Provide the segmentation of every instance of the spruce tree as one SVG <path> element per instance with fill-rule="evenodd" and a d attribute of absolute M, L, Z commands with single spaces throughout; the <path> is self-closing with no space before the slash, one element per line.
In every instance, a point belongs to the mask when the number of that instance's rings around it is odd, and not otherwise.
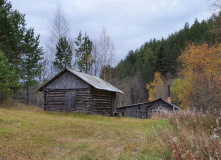
<path fill-rule="evenodd" d="M 67 68 L 71 68 L 72 52 L 71 48 L 66 38 L 67 37 L 61 37 L 59 40 L 59 41 L 56 47 L 56 52 L 55 59 L 53 63 L 53 64 L 56 70 L 59 72 L 64 69 Z"/>

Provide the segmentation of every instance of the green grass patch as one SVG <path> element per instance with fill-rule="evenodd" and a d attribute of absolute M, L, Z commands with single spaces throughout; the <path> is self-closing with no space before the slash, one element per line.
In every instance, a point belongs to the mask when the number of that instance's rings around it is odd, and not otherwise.
<path fill-rule="evenodd" d="M 1 141 L 0 146 L 0 159 L 79 159 L 158 159 L 163 156 L 159 154 L 163 152 L 156 141 L 154 141 L 154 134 L 153 130 L 157 130 L 157 128 L 163 128 L 169 125 L 168 120 L 152 120 L 146 119 L 142 120 L 138 119 L 121 117 L 107 117 L 95 115 L 90 115 L 71 113 L 45 112 L 44 111 L 23 105 L 21 106 L 0 108 L 0 137 Z"/>

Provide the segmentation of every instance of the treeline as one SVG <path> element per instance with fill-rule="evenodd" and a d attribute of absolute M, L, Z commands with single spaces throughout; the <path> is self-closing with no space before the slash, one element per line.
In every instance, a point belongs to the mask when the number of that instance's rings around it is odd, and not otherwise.
<path fill-rule="evenodd" d="M 99 76 L 102 69 L 103 77 L 106 80 L 107 66 L 112 66 L 114 59 L 114 45 L 105 29 L 102 30 L 98 38 L 91 40 L 86 33 L 82 35 L 81 30 L 77 37 L 71 37 L 69 33 L 69 27 L 66 19 L 60 7 L 58 5 L 54 17 L 50 22 L 49 35 L 50 35 L 45 48 L 40 47 L 40 35 L 36 35 L 33 28 L 27 28 L 26 26 L 25 15 L 12 8 L 12 4 L 6 0 L 0 0 L 0 69 L 0 103 L 4 101 L 7 97 L 11 97 L 19 99 L 26 103 L 41 106 L 43 101 L 41 93 L 35 92 L 37 88 L 57 74 L 59 72 L 66 68 L 73 68 L 82 72 Z"/>
<path fill-rule="evenodd" d="M 0 67 L 0 102 L 9 97 L 18 97 L 24 102 L 42 106 L 42 101 L 40 93 L 35 92 L 37 88 L 66 67 L 73 68 L 85 73 L 99 76 L 123 91 L 125 94 L 119 94 L 118 101 L 118 106 L 123 106 L 136 103 L 149 101 L 160 97 L 166 99 L 168 85 L 172 86 L 172 102 L 184 108 L 191 106 L 201 106 L 205 109 L 207 104 L 210 106 L 216 106 L 220 104 L 220 96 L 221 87 L 219 83 L 221 80 L 219 69 L 221 65 L 219 54 L 220 54 L 219 46 L 221 41 L 221 20 L 220 15 L 214 15 L 210 18 L 201 22 L 196 19 L 191 27 L 188 23 L 185 23 L 184 28 L 160 40 L 152 39 L 145 43 L 135 50 L 129 51 L 126 57 L 113 68 L 114 58 L 114 45 L 104 28 L 99 37 L 92 40 L 86 33 L 82 34 L 80 30 L 79 35 L 73 40 L 70 36 L 68 24 L 58 5 L 55 16 L 50 25 L 50 31 L 51 35 L 48 40 L 46 51 L 40 46 L 39 35 L 35 36 L 34 29 L 26 27 L 25 16 L 17 10 L 13 10 L 11 3 L 6 0 L 0 0 Z"/>
<path fill-rule="evenodd" d="M 27 100 L 29 100 L 30 90 L 31 86 L 35 85 L 37 82 L 37 78 L 40 76 L 42 63 L 41 62 L 43 51 L 39 44 L 40 43 L 39 39 L 39 35 L 35 36 L 33 28 L 26 28 L 25 15 L 20 13 L 18 10 L 13 10 L 11 3 L 5 0 L 1 0 L 0 3 L 0 64 L 1 62 L 0 69 L 0 90 L 1 88 L 0 97 L 1 102 L 8 96 L 14 97 L 18 97 L 18 95 L 22 95 L 21 90 L 25 90 L 26 94 Z"/>
<path fill-rule="evenodd" d="M 215 22 L 218 16 L 213 15 L 210 19 L 199 22 L 196 18 L 192 26 L 187 23 L 185 24 L 183 29 L 170 35 L 166 39 L 156 40 L 155 38 L 150 40 L 134 51 L 129 51 L 125 59 L 120 61 L 120 62 L 116 67 L 112 69 L 112 78 L 113 83 L 124 91 L 125 95 L 119 97 L 120 101 L 120 105 L 123 105 L 137 103 L 145 101 L 148 101 L 148 92 L 146 88 L 147 83 L 149 83 L 154 80 L 154 73 L 159 72 L 167 85 L 166 85 L 161 89 L 164 93 L 162 98 L 166 98 L 167 86 L 172 84 L 172 79 L 177 78 L 181 65 L 181 64 L 177 59 L 185 49 L 186 45 L 191 42 L 195 44 L 201 44 L 206 42 L 210 45 L 215 44 L 218 40 L 213 31 Z"/>

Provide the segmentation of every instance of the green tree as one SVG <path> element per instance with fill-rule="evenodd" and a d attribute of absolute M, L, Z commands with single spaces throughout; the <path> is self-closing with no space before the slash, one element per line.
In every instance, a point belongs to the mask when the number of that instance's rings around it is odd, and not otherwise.
<path fill-rule="evenodd" d="M 89 38 L 85 32 L 85 36 L 83 38 L 81 33 L 82 32 L 80 32 L 75 42 L 77 49 L 75 49 L 76 53 L 75 55 L 76 59 L 76 64 L 81 72 L 89 73 L 91 70 L 92 65 L 94 62 L 94 61 L 91 54 L 92 50 L 92 42 Z"/>
<path fill-rule="evenodd" d="M 75 66 L 76 64 L 78 68 L 82 73 L 83 68 L 82 70 L 83 66 L 83 64 L 81 60 L 81 58 L 83 54 L 83 48 L 82 46 L 83 42 L 82 35 L 81 31 L 80 31 L 78 36 L 76 40 L 74 42 L 76 46 L 75 53 L 76 51 L 75 56 L 76 59 L 75 60 Z"/>
<path fill-rule="evenodd" d="M 22 69 L 21 78 L 26 86 L 26 92 L 27 102 L 29 105 L 29 100 L 30 94 L 29 89 L 30 91 L 30 87 L 36 84 L 36 82 L 35 78 L 40 74 L 41 70 L 41 65 L 40 61 L 42 58 L 42 53 L 43 55 L 42 48 L 38 47 L 39 45 L 39 34 L 35 39 L 34 36 L 34 29 L 30 29 L 26 31 L 26 34 L 24 38 L 24 52 L 22 55 L 21 63 L 20 64 L 20 68 Z"/>
<path fill-rule="evenodd" d="M 20 12 L 16 10 L 12 10 L 12 8 L 11 3 L 6 1 L 7 0 L 2 0 L 0 6 L 0 20 L 1 24 L 0 31 L 0 49 L 5 52 L 4 53 L 8 59 L 11 64 L 15 65 L 16 69 L 16 72 L 19 72 L 19 66 L 24 47 L 23 46 L 25 32 L 26 30 L 25 25 L 25 15 L 21 14 Z"/>
<path fill-rule="evenodd" d="M 61 37 L 59 40 L 59 41 L 56 47 L 56 52 L 55 59 L 53 63 L 54 66 L 58 72 L 59 72 L 64 69 L 67 68 L 71 68 L 72 52 L 71 48 L 66 38 L 67 37 Z"/>
<path fill-rule="evenodd" d="M 7 58 L 6 57 L 3 53 L 3 52 L 0 51 L 0 102 L 3 102 L 7 96 L 12 96 L 14 93 L 14 88 L 18 87 L 18 77 L 15 73 L 15 70 L 10 65 Z"/>
<path fill-rule="evenodd" d="M 25 82 L 27 91 L 32 84 L 35 79 L 38 73 L 40 67 L 39 62 L 41 60 L 42 50 L 39 46 L 39 35 L 35 37 L 34 33 L 34 29 L 27 29 L 25 21 L 25 15 L 20 13 L 18 10 L 13 10 L 11 3 L 6 0 L 0 0 L 0 26 L 1 24 L 0 31 L 0 50 L 2 50 L 7 58 L 11 66 L 15 68 L 15 72 L 18 76 L 21 82 Z"/>

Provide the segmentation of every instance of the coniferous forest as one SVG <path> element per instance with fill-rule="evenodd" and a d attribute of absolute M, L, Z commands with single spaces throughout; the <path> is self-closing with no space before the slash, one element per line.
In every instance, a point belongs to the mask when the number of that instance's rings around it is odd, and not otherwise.
<path fill-rule="evenodd" d="M 211 17 L 200 22 L 196 18 L 191 27 L 187 21 L 182 29 L 170 34 L 167 38 L 157 39 L 154 38 L 147 41 L 135 50 L 128 51 L 127 56 L 114 66 L 113 64 L 114 50 L 114 45 L 109 34 L 103 29 L 99 38 L 92 40 L 86 33 L 82 34 L 80 30 L 78 37 L 72 38 L 68 35 L 68 27 L 65 18 L 58 7 L 53 23 L 51 24 L 51 35 L 46 49 L 40 46 L 40 35 L 35 32 L 34 28 L 27 28 L 24 14 L 13 8 L 11 3 L 6 0 L 0 0 L 0 67 L 0 97 L 2 102 L 9 97 L 13 99 L 17 99 L 28 104 L 32 104 L 38 106 L 42 106 L 42 97 L 40 93 L 36 92 L 36 89 L 65 68 L 73 68 L 82 72 L 98 76 L 124 91 L 124 94 L 118 95 L 118 106 L 123 106 L 137 103 L 150 101 L 160 97 L 166 99 L 168 85 L 171 85 L 172 97 L 172 102 L 182 108 L 194 107 L 199 108 L 204 110 L 208 107 L 218 107 L 220 103 L 220 93 L 221 87 L 219 81 L 221 77 L 219 69 L 221 64 L 220 58 L 220 15 L 214 14 Z M 62 18 L 62 21 L 56 21 L 56 16 Z M 56 27 L 59 22 L 59 31 Z"/>

